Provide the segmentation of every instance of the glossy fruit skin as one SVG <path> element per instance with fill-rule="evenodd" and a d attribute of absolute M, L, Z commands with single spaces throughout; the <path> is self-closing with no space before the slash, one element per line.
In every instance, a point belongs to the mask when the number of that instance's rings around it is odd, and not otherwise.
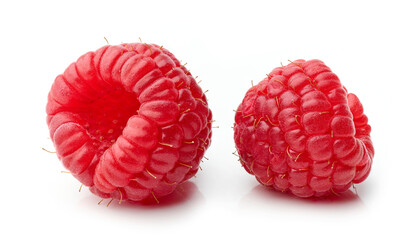
<path fill-rule="evenodd" d="M 371 129 L 361 103 L 355 95 L 347 92 L 336 75 L 321 60 L 297 60 L 285 66 L 275 68 L 268 76 L 257 85 L 249 89 L 235 114 L 234 139 L 241 164 L 248 173 L 255 175 L 256 179 L 262 184 L 283 192 L 289 192 L 299 197 L 320 197 L 343 192 L 349 189 L 352 185 L 364 181 L 370 173 L 374 151 L 370 135 Z"/>
<path fill-rule="evenodd" d="M 103 198 L 112 198 L 120 200 L 144 201 L 165 196 L 173 192 L 178 185 L 196 174 L 199 168 L 199 164 L 211 142 L 211 131 L 212 113 L 208 107 L 206 97 L 188 70 L 167 50 L 154 44 L 131 43 L 112 46 L 107 45 L 94 52 L 89 52 L 83 55 L 56 78 L 49 93 L 46 110 L 48 127 L 59 158 L 65 167 L 84 185 L 89 187 L 91 192 Z"/>

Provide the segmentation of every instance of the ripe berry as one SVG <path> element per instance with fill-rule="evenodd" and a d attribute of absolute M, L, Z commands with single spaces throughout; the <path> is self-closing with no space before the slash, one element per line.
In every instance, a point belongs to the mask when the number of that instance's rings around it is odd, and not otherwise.
<path fill-rule="evenodd" d="M 254 175 L 261 184 L 272 187 L 283 192 L 287 191 L 299 197 L 323 196 L 343 192 L 350 188 L 352 184 L 360 183 L 366 179 L 370 172 L 374 151 L 370 136 L 371 129 L 361 103 L 355 95 L 347 92 L 336 75 L 322 62 L 318 60 L 298 60 L 285 66 L 275 68 L 263 81 L 249 89 L 235 114 L 234 138 L 241 163 L 247 172 Z"/>
<path fill-rule="evenodd" d="M 91 192 L 103 198 L 112 198 L 122 200 L 140 201 L 162 197 L 173 192 L 178 185 L 196 174 L 200 161 L 211 142 L 211 123 L 212 115 L 203 92 L 189 72 L 168 50 L 153 44 L 132 43 L 113 46 L 105 46 L 94 52 L 89 52 L 83 55 L 56 78 L 49 93 L 46 111 L 50 135 L 56 149 L 58 157 L 66 168 L 84 185 L 89 187 Z"/>

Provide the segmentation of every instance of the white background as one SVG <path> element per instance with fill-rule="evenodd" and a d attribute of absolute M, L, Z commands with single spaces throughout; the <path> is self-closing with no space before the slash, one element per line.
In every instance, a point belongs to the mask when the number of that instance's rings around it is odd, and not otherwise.
<path fill-rule="evenodd" d="M 0 145 L 1 155 L 0 176 L 1 190 L 0 211 L 1 225 L 0 238 L 7 239 L 220 239 L 356 239 L 384 237 L 390 239 L 416 239 L 417 194 L 416 123 L 416 71 L 417 39 L 416 35 L 417 9 L 412 1 L 291 1 L 227 1 L 189 1 L 103 1 L 91 2 L 74 0 L 69 2 L 49 1 L 1 1 L 0 6 Z M 184 62 L 194 75 L 198 75 L 203 89 L 208 91 L 209 104 L 219 129 L 214 129 L 212 145 L 206 155 L 210 159 L 201 165 L 203 170 L 172 197 L 171 203 L 152 206 L 119 205 L 116 201 L 106 208 L 107 200 L 98 206 L 99 199 L 84 188 L 78 193 L 80 185 L 71 175 L 60 173 L 64 169 L 55 155 L 41 151 L 42 147 L 53 150 L 53 146 L 49 139 L 45 119 L 45 108 L 48 91 L 55 77 L 82 54 L 106 44 L 104 37 L 112 44 L 138 41 L 140 36 L 145 42 L 163 45 Z M 363 103 L 373 129 L 371 134 L 376 151 L 373 168 L 368 179 L 353 190 L 342 199 L 316 200 L 304 200 L 269 191 L 258 185 L 255 179 L 244 171 L 234 155 L 233 128 L 234 112 L 253 80 L 255 84 L 275 67 L 298 58 L 323 60 L 339 77 L 348 90 L 357 94 Z"/>

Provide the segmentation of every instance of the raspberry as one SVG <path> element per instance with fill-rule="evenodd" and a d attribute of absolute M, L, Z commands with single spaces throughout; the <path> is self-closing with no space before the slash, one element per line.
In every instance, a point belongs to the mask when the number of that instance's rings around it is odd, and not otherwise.
<path fill-rule="evenodd" d="M 46 110 L 50 136 L 55 146 L 58 157 L 66 168 L 84 185 L 89 187 L 91 192 L 103 198 L 137 201 L 156 200 L 173 192 L 178 185 L 196 174 L 200 161 L 211 142 L 211 123 L 212 115 L 203 92 L 189 72 L 168 50 L 153 44 L 132 43 L 113 46 L 105 46 L 94 52 L 89 52 L 83 55 L 56 78 L 49 93 Z"/>
<path fill-rule="evenodd" d="M 257 85 L 249 89 L 235 114 L 234 138 L 241 163 L 247 172 L 254 175 L 258 181 L 262 184 L 283 192 L 289 192 L 299 197 L 326 196 L 343 192 L 350 188 L 354 184 L 364 181 L 370 172 L 374 151 L 370 136 L 371 129 L 361 103 L 355 95 L 347 92 L 336 75 L 320 60 L 298 60 L 285 66 L 275 68 L 268 76 Z"/>

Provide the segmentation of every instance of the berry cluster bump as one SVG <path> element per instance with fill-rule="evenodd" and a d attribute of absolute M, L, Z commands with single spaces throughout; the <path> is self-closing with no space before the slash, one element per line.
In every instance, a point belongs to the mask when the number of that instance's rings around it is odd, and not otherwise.
<path fill-rule="evenodd" d="M 261 184 L 272 187 L 279 191 L 291 193 L 299 197 L 326 196 L 343 192 L 350 188 L 354 184 L 364 181 L 370 173 L 374 151 L 370 136 L 371 129 L 361 103 L 355 95 L 347 92 L 337 76 L 321 60 L 297 60 L 285 66 L 275 68 L 268 76 L 257 85 L 250 88 L 236 111 L 234 130 L 234 139 L 241 163 L 247 172 L 254 175 Z"/>
<path fill-rule="evenodd" d="M 190 73 L 168 50 L 153 44 L 132 43 L 112 46 L 107 45 L 94 52 L 89 52 L 83 55 L 56 78 L 49 93 L 46 110 L 50 136 L 55 146 L 58 157 L 66 168 L 84 185 L 89 187 L 91 192 L 103 198 L 110 198 L 120 200 L 142 201 L 149 199 L 157 199 L 174 191 L 177 185 L 195 175 L 199 168 L 199 163 L 211 141 L 211 131 L 212 113 L 208 107 L 206 97 Z"/>

